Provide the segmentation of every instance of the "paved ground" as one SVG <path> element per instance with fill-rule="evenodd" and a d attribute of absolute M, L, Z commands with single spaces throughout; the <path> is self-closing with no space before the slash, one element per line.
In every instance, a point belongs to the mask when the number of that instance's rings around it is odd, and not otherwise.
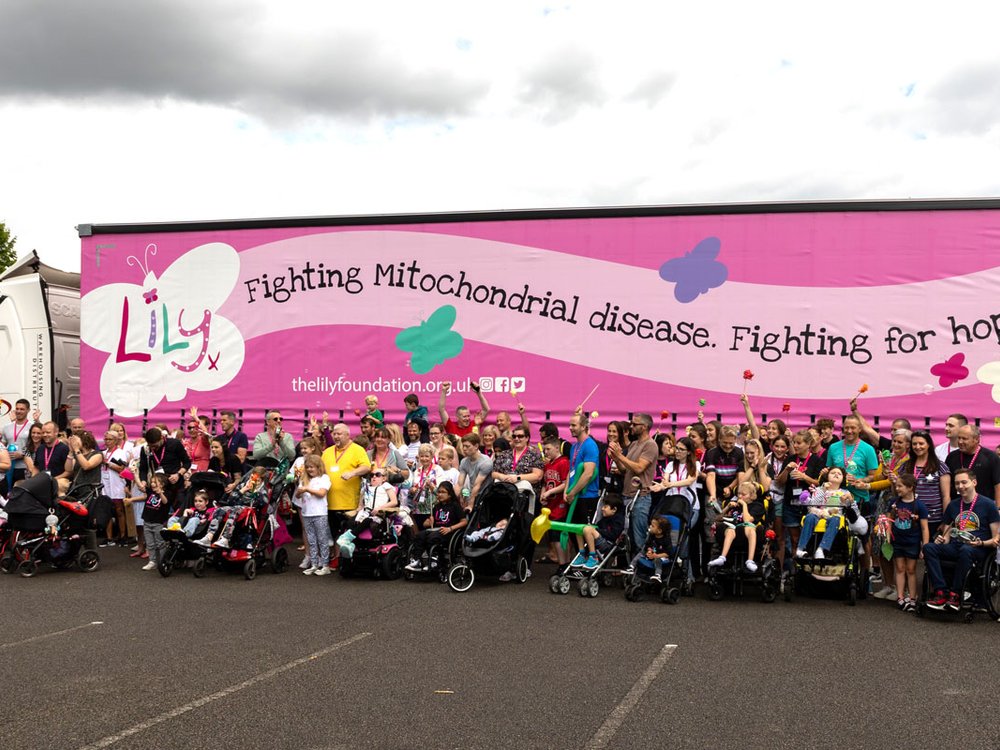
<path fill-rule="evenodd" d="M 765 606 L 754 595 L 738 601 L 709 602 L 703 594 L 670 607 L 655 601 L 627 603 L 618 589 L 604 589 L 595 600 L 549 594 L 543 565 L 526 585 L 485 583 L 459 595 L 436 583 L 362 581 L 263 573 L 254 581 L 213 572 L 199 581 L 183 570 L 168 579 L 139 570 L 123 550 L 102 550 L 105 566 L 93 574 L 45 572 L 32 579 L 0 576 L 0 668 L 5 692 L 0 705 L 0 745 L 5 748 L 195 748 L 218 747 L 318 750 L 349 748 L 791 748 L 1000 747 L 997 723 L 998 625 L 985 619 L 971 625 L 905 616 L 884 602 L 863 602 L 853 609 L 837 601 L 799 599 Z"/>

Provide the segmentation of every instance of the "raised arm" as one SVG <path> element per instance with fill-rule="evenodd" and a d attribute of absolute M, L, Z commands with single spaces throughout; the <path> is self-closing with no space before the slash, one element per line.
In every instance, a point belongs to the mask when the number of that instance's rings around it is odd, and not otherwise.
<path fill-rule="evenodd" d="M 442 424 L 447 424 L 449 420 L 449 417 L 446 406 L 446 398 L 451 389 L 451 385 L 450 382 L 442 382 L 440 385 L 440 392 L 438 404 L 439 416 Z"/>
<path fill-rule="evenodd" d="M 740 395 L 740 400 L 743 406 L 748 425 L 751 432 L 752 439 L 760 440 L 760 433 L 758 425 L 757 426 L 749 401 L 748 394 L 744 393 Z"/>
<path fill-rule="evenodd" d="M 474 381 L 470 381 L 470 386 L 477 395 L 480 405 L 480 409 L 479 414 L 483 422 L 485 422 L 488 416 L 490 409 L 485 396 L 480 387 L 478 382 Z"/>

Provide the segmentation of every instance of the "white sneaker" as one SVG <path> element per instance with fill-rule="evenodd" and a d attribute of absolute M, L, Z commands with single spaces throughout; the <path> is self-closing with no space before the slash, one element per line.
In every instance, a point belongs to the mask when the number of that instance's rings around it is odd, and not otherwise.
<path fill-rule="evenodd" d="M 817 547 L 817 548 L 813 556 L 814 559 L 819 560 L 825 559 L 825 555 L 824 551 L 821 547 Z"/>
<path fill-rule="evenodd" d="M 752 560 L 747 560 L 745 564 L 745 568 L 751 573 L 756 573 L 758 569 L 757 564 Z"/>
<path fill-rule="evenodd" d="M 323 576 L 330 575 L 331 571 L 329 567 L 324 566 L 314 570 L 314 576 Z"/>
<path fill-rule="evenodd" d="M 873 594 L 873 597 L 879 599 L 896 599 L 896 591 L 894 587 L 890 586 L 885 586 Z"/>
<path fill-rule="evenodd" d="M 650 578 L 650 580 L 658 583 L 662 582 L 662 579 L 660 574 L 658 573 L 654 573 Z"/>
<path fill-rule="evenodd" d="M 720 567 L 725 565 L 727 557 L 721 555 L 716 558 L 712 560 L 708 563 L 708 567 Z"/>
<path fill-rule="evenodd" d="M 211 546 L 211 534 L 206 534 L 205 536 L 199 539 L 194 541 L 194 543 L 202 546 L 209 547 Z"/>
<path fill-rule="evenodd" d="M 212 546 L 216 548 L 225 549 L 229 549 L 230 547 L 229 540 L 224 537 L 220 537 Z"/>
<path fill-rule="evenodd" d="M 146 571 L 155 570 L 157 567 L 156 563 L 155 563 L 151 561 L 145 564 L 142 568 L 142 570 Z"/>
<path fill-rule="evenodd" d="M 500 576 L 499 580 L 502 582 L 508 582 L 513 580 L 514 576 L 512 572 L 508 571 Z"/>
<path fill-rule="evenodd" d="M 312 567 L 310 559 L 307 557 L 302 560 L 299 566 L 300 569 L 307 569 Z"/>
<path fill-rule="evenodd" d="M 422 566 L 420 561 L 416 559 L 411 559 L 409 563 L 405 566 L 404 570 L 411 572 L 419 572 L 425 569 L 428 566 Z"/>
<path fill-rule="evenodd" d="M 526 580 L 532 576 L 532 570 L 530 569 L 529 568 L 526 572 L 525 580 L 526 578 Z"/>
<path fill-rule="evenodd" d="M 801 558 L 799 559 L 806 557 L 808 551 L 804 548 L 800 548 L 802 549 L 796 549 L 795 556 L 797 558 Z"/>
<path fill-rule="evenodd" d="M 302 571 L 304 575 L 312 575 L 317 572 L 317 569 L 311 566 Z"/>

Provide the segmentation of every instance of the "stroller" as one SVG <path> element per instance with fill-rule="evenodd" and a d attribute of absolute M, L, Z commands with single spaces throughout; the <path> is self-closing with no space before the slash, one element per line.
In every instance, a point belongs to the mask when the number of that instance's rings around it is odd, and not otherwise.
<path fill-rule="evenodd" d="M 652 515 L 666 516 L 670 524 L 670 559 L 664 562 L 660 583 L 651 579 L 656 570 L 654 564 L 645 557 L 640 557 L 636 564 L 634 574 L 626 580 L 625 597 L 628 601 L 637 602 L 642 600 L 648 592 L 657 595 L 664 604 L 678 604 L 681 595 L 693 596 L 693 583 L 689 574 L 688 545 L 691 517 L 691 504 L 687 497 L 681 494 L 667 495 Z"/>
<path fill-rule="evenodd" d="M 371 522 L 352 540 L 353 550 L 349 558 L 341 554 L 338 571 L 343 578 L 358 575 L 395 580 L 403 574 L 412 540 L 412 527 L 403 522 L 404 515 L 397 513 L 390 513 L 382 516 L 371 516 Z M 367 480 L 362 480 L 361 496 L 365 497 L 371 486 Z M 398 484 L 404 480 L 394 477 L 391 483 Z"/>
<path fill-rule="evenodd" d="M 231 508 L 224 526 L 209 550 L 210 559 L 218 570 L 240 566 L 246 580 L 253 580 L 259 570 L 269 564 L 273 573 L 280 574 L 288 568 L 288 551 L 275 539 L 283 535 L 287 538 L 287 532 L 276 517 L 277 502 L 283 491 L 289 462 L 266 456 L 259 461 L 253 471 L 241 480 L 240 485 L 221 502 Z"/>
<path fill-rule="evenodd" d="M 514 484 L 495 482 L 477 497 L 460 548 L 447 572 L 447 583 L 454 592 L 464 592 L 472 588 L 476 575 L 497 576 L 512 572 L 517 582 L 524 583 L 530 575 L 530 559 L 535 547 L 529 532 L 532 517 L 529 509 L 534 506 L 534 492 L 527 483 Z M 497 528 L 502 522 L 503 528 Z"/>
<path fill-rule="evenodd" d="M 82 502 L 59 497 L 57 482 L 44 471 L 13 488 L 5 508 L 7 519 L 0 531 L 0 573 L 18 572 L 22 577 L 33 577 L 38 571 L 39 563 L 49 563 L 60 570 L 75 565 L 83 572 L 92 572 L 98 569 L 101 560 L 96 549 L 96 535 L 89 527 L 90 514 L 87 505 Z"/>
<path fill-rule="evenodd" d="M 549 588 L 552 593 L 563 595 L 568 594 L 575 580 L 579 595 L 585 597 L 597 597 L 602 583 L 607 587 L 613 585 L 617 579 L 625 582 L 626 571 L 633 553 L 630 530 L 632 509 L 639 494 L 638 490 L 624 508 L 625 520 L 623 531 L 614 542 L 613 549 L 603 556 L 596 568 L 574 567 L 571 563 L 561 567 L 549 580 Z M 591 526 L 597 524 L 608 489 L 604 489 L 598 499 L 594 516 L 590 521 Z"/>
<path fill-rule="evenodd" d="M 182 529 L 163 528 L 160 533 L 165 543 L 157 569 L 161 576 L 168 577 L 179 567 L 186 567 L 190 563 L 195 577 L 199 578 L 205 576 L 206 564 L 211 552 L 208 548 L 198 544 L 193 541 L 207 533 L 209 521 L 205 521 L 195 532 L 192 537 L 188 537 Z M 191 494 L 203 489 L 207 492 L 211 506 L 218 505 L 225 495 L 226 478 L 219 473 L 205 471 L 191 474 Z"/>
<path fill-rule="evenodd" d="M 757 499 L 763 506 L 763 517 L 755 524 L 756 540 L 754 561 L 757 565 L 757 572 L 750 573 L 745 566 L 748 556 L 748 542 L 744 534 L 738 532 L 733 542 L 724 567 L 709 567 L 709 598 L 714 601 L 722 600 L 727 583 L 731 595 L 742 597 L 746 581 L 759 584 L 761 600 L 766 603 L 773 603 L 778 596 L 781 580 L 781 574 L 774 552 L 775 533 L 772 528 L 774 517 L 774 507 L 769 493 L 762 491 L 758 484 Z M 724 531 L 723 517 L 719 516 L 716 521 L 716 541 L 721 547 Z"/>

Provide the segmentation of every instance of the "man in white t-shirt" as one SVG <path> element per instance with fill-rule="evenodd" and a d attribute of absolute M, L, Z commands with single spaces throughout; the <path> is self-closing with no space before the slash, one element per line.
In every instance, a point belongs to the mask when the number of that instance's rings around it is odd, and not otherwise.
<path fill-rule="evenodd" d="M 960 428 L 968 424 L 968 420 L 965 415 L 956 413 L 948 416 L 944 426 L 947 441 L 936 446 L 935 451 L 937 457 L 942 464 L 946 461 L 948 454 L 958 449 L 958 433 Z"/>

